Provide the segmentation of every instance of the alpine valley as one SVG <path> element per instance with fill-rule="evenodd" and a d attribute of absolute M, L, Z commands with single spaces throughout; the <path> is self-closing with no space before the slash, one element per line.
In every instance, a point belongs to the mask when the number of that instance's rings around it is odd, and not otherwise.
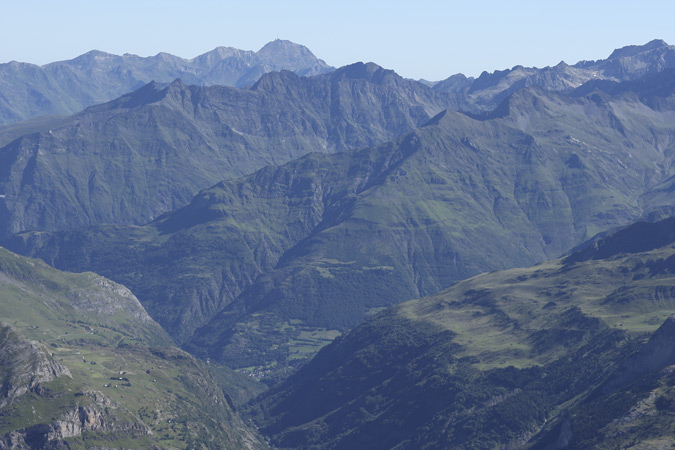
<path fill-rule="evenodd" d="M 641 223 L 628 227 L 571 256 L 527 268 L 495 272 L 471 278 L 437 294 L 390 308 L 329 345 L 295 375 L 256 401 L 251 408 L 278 448 L 413 448 L 527 448 L 531 449 L 666 448 L 672 445 L 675 392 L 675 319 L 675 218 L 653 224 Z"/>
<path fill-rule="evenodd" d="M 166 54 L 145 58 L 91 52 L 74 59 L 40 67 L 14 62 L 0 66 L 0 245 L 0 313 L 0 448 L 15 448 L 552 449 L 672 448 L 675 423 L 675 48 L 659 40 L 615 50 L 607 59 L 538 69 L 519 66 L 470 79 L 460 74 L 435 83 L 405 79 L 371 62 L 331 68 L 303 46 L 277 39 L 255 53 L 222 47 L 189 61 Z"/>

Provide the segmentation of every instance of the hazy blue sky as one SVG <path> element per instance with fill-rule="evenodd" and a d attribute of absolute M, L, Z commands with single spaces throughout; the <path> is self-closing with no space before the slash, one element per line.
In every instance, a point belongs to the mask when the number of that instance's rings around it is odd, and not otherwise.
<path fill-rule="evenodd" d="M 288 39 L 306 46 L 329 64 L 339 66 L 358 61 L 373 61 L 406 77 L 438 80 L 459 72 L 474 76 L 483 71 L 509 68 L 517 64 L 540 67 L 557 64 L 561 59 L 573 64 L 579 60 L 606 58 L 614 48 L 632 44 L 643 44 L 657 37 L 675 45 L 675 2 L 646 0 L 640 1 L 569 0 L 565 2 L 531 1 L 527 0 L 463 2 L 434 0 L 400 1 L 347 0 L 330 2 L 317 0 L 237 1 L 49 0 L 16 0 L 4 3 L 0 26 L 0 62 L 16 60 L 40 64 L 71 58 L 92 49 L 118 54 L 130 53 L 146 56 L 165 51 L 188 59 L 219 46 L 228 46 L 255 51 L 274 38 Z"/>

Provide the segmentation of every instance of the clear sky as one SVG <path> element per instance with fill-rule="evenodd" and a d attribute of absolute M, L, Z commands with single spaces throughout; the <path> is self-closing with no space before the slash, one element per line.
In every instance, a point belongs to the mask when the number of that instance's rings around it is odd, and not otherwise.
<path fill-rule="evenodd" d="M 72 58 L 93 49 L 119 54 L 130 53 L 147 57 L 163 51 L 189 59 L 220 45 L 255 51 L 274 38 L 287 39 L 304 45 L 329 64 L 339 66 L 359 61 L 373 61 L 406 77 L 439 80 L 456 73 L 477 76 L 483 71 L 501 70 L 518 64 L 539 67 L 557 64 L 561 59 L 571 64 L 580 60 L 606 58 L 613 49 L 631 44 L 640 45 L 657 38 L 675 45 L 675 2 L 647 0 L 638 1 L 570 0 L 564 2 L 517 0 L 449 1 L 431 0 L 401 1 L 348 0 L 334 1 L 279 0 L 273 1 L 151 0 L 11 0 L 4 3 L 0 20 L 0 63 L 15 60 L 39 64 Z"/>

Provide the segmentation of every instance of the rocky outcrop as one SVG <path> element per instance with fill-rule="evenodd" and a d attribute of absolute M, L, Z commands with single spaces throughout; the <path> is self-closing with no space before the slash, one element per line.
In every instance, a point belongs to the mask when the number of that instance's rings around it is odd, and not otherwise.
<path fill-rule="evenodd" d="M 142 424 L 134 422 L 119 422 L 113 419 L 107 411 L 106 406 L 115 409 L 117 405 L 97 391 L 86 392 L 84 397 L 85 401 L 91 401 L 91 405 L 83 406 L 78 406 L 68 411 L 50 424 L 38 424 L 8 433 L 0 438 L 0 450 L 19 449 L 53 449 L 70 448 L 66 439 L 79 436 L 85 432 L 103 432 L 107 434 L 120 435 L 135 438 L 149 434 L 150 430 Z"/>
<path fill-rule="evenodd" d="M 41 344 L 26 339 L 10 326 L 0 322 L 0 409 L 12 404 L 17 398 L 28 392 L 39 390 L 40 383 L 48 382 L 59 376 L 71 376 L 70 371 L 53 358 Z"/>

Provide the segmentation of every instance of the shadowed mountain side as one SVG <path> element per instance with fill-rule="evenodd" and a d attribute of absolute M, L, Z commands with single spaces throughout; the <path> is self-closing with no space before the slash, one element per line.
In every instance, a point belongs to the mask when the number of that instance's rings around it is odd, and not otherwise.
<path fill-rule="evenodd" d="M 392 307 L 334 341 L 290 378 L 255 401 L 248 409 L 275 447 L 291 449 L 406 448 L 528 448 L 539 441 L 551 444 L 536 448 L 601 448 L 640 443 L 639 448 L 650 448 L 651 443 L 668 441 L 673 420 L 665 414 L 673 409 L 672 371 L 666 368 L 673 363 L 673 315 L 675 311 L 675 246 L 670 244 L 644 252 L 621 251 L 613 258 L 570 263 L 562 259 L 527 268 L 495 272 L 465 280 L 438 294 Z M 664 377 L 661 384 L 649 381 L 646 386 L 639 385 L 645 377 Z M 656 224 L 650 231 L 658 234 L 664 229 Z M 654 400 L 662 393 L 665 397 L 660 404 Z"/>
<path fill-rule="evenodd" d="M 649 251 L 675 242 L 675 218 L 668 218 L 655 223 L 639 222 L 609 235 L 592 243 L 586 247 L 568 256 L 565 261 L 570 263 L 584 261 L 592 259 L 605 259 L 625 253 L 636 253 Z"/>
<path fill-rule="evenodd" d="M 557 449 L 578 450 L 593 448 L 619 448 L 629 446 L 648 449 L 655 449 L 670 445 L 672 438 L 672 415 L 675 410 L 675 374 L 673 370 L 675 359 L 673 352 L 675 341 L 674 320 L 670 317 L 639 351 L 622 361 L 603 383 L 584 400 L 577 403 L 559 419 L 555 421 L 541 433 L 531 450 L 553 450 Z"/>
<path fill-rule="evenodd" d="M 33 121 L 34 126 L 20 126 L 23 135 L 0 149 L 0 236 L 27 230 L 53 230 L 105 223 L 144 224 L 165 212 L 186 205 L 198 191 L 221 180 L 248 174 L 266 165 L 283 163 L 313 151 L 334 152 L 371 146 L 393 139 L 417 127 L 448 106 L 444 96 L 373 64 L 355 64 L 323 76 L 304 79 L 290 72 L 266 74 L 253 88 L 246 90 L 215 86 L 209 87 L 187 86 L 178 80 L 166 86 L 152 83 L 109 103 L 95 106 L 69 118 L 50 121 Z M 7 137 L 16 135 L 11 129 L 6 129 Z"/>

